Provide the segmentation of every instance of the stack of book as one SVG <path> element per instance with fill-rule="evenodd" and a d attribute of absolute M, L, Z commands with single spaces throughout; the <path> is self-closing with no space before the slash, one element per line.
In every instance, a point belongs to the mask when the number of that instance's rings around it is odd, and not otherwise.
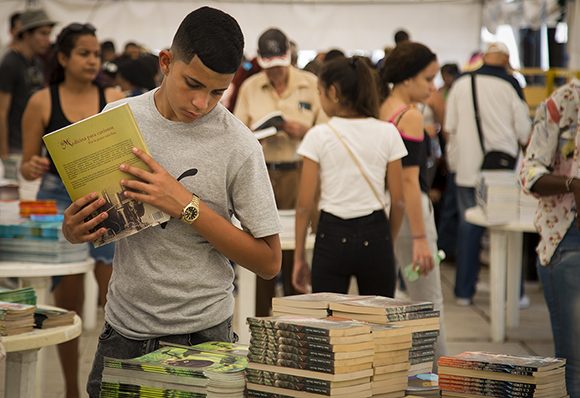
<path fill-rule="evenodd" d="M 23 333 L 32 332 L 34 325 L 34 314 L 35 306 L 33 305 L 14 303 L 10 302 L 0 301 L 0 336 L 9 336 Z"/>
<path fill-rule="evenodd" d="M 385 325 L 371 324 L 375 352 L 373 363 L 373 374 L 371 382 L 373 397 L 385 397 L 394 398 L 403 397 L 407 388 L 409 364 L 409 353 L 412 343 L 411 333 L 408 328 L 389 325 Z"/>
<path fill-rule="evenodd" d="M 561 398 L 568 397 L 565 382 L 565 360 L 556 358 L 529 356 L 517 356 L 479 352 L 465 352 L 455 356 L 447 356 L 439 358 L 439 386 L 444 397 L 473 397 L 486 396 L 509 397 L 532 397 Z"/>
<path fill-rule="evenodd" d="M 517 182 L 515 172 L 502 170 L 503 171 L 488 171 L 482 172 L 481 178 L 476 187 L 476 199 L 477 203 L 483 210 L 486 216 L 487 222 L 491 224 L 502 224 L 519 220 L 519 207 L 520 187 Z"/>
<path fill-rule="evenodd" d="M 146 355 L 132 359 L 117 359 L 105 357 L 101 393 L 101 398 L 124 397 L 191 397 L 240 398 L 244 397 L 245 379 L 245 370 L 247 366 L 247 359 L 237 344 L 222 342 L 212 342 L 189 347 L 168 345 Z"/>
<path fill-rule="evenodd" d="M 272 310 L 274 316 L 280 316 L 292 314 L 317 318 L 325 318 L 330 315 L 329 306 L 331 302 L 337 302 L 361 296 L 354 296 L 345 294 L 333 293 L 322 293 L 315 293 L 282 297 L 274 297 L 272 300 Z"/>
<path fill-rule="evenodd" d="M 15 303 L 26 304 L 35 306 L 37 301 L 36 291 L 31 287 L 27 287 L 23 288 L 15 289 L 0 288 L 0 301 Z"/>
<path fill-rule="evenodd" d="M 76 313 L 73 311 L 69 311 L 65 309 L 53 307 L 37 307 L 34 312 L 34 328 L 44 329 L 53 327 L 69 325 L 74 323 L 74 317 Z"/>
<path fill-rule="evenodd" d="M 372 397 L 371 378 L 373 372 L 374 344 L 369 325 L 361 322 L 346 320 L 320 319 L 294 316 L 275 316 L 264 318 L 247 318 L 251 332 L 251 337 L 248 358 L 247 389 L 248 397 L 277 396 L 310 398 L 323 396 L 344 397 Z"/>
<path fill-rule="evenodd" d="M 385 324 L 406 327 L 412 335 L 412 346 L 409 352 L 409 375 L 431 372 L 435 354 L 435 345 L 439 331 L 439 311 L 435 310 L 431 302 L 417 302 L 390 298 L 379 296 L 368 296 L 336 302 L 331 302 L 329 306 L 333 316 L 370 322 L 380 324 Z"/>
<path fill-rule="evenodd" d="M 50 263 L 57 263 L 83 261 L 89 256 L 88 244 L 71 244 L 64 237 L 61 230 L 62 220 L 62 215 L 37 215 L 14 224 L 0 225 L 0 261 L 20 261 Z"/>
<path fill-rule="evenodd" d="M 52 200 L 36 200 L 30 201 L 22 200 L 19 202 L 20 216 L 23 217 L 28 217 L 31 215 L 54 215 L 58 213 L 56 201 Z"/>

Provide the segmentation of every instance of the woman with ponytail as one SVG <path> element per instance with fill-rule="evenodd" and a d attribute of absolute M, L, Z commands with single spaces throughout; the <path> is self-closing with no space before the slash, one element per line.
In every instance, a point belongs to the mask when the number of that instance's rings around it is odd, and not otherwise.
<path fill-rule="evenodd" d="M 60 214 L 72 203 L 55 167 L 42 146 L 42 136 L 46 134 L 93 115 L 101 111 L 107 103 L 122 98 L 121 92 L 112 88 L 104 89 L 96 84 L 95 80 L 100 69 L 100 47 L 95 34 L 95 28 L 89 24 L 72 23 L 64 28 L 57 37 L 55 49 L 52 58 L 52 70 L 50 76 L 50 86 L 34 94 L 29 101 L 23 116 L 23 156 L 21 171 L 24 178 L 31 180 L 43 177 L 37 198 L 56 200 Z M 81 314 L 84 300 L 83 274 L 58 277 L 53 280 L 55 305 Z M 78 338 L 58 346 L 66 384 L 66 398 L 79 397 L 78 374 L 79 363 L 78 354 Z M 114 245 L 107 245 L 96 249 L 91 247 L 91 255 L 95 260 L 95 275 L 99 288 L 99 304 L 104 305 L 108 284 L 112 271 L 111 267 L 114 251 Z"/>
<path fill-rule="evenodd" d="M 408 295 L 413 300 L 433 302 L 436 309 L 441 310 L 441 327 L 436 350 L 436 357 L 445 354 L 445 343 L 442 306 L 443 301 L 439 265 L 435 258 L 437 254 L 437 236 L 432 205 L 428 196 L 428 186 L 426 181 L 427 157 L 430 149 L 429 136 L 425 131 L 423 117 L 414 104 L 423 102 L 436 90 L 434 80 L 439 70 L 439 66 L 436 56 L 428 47 L 416 42 L 401 43 L 394 49 L 386 60 L 380 73 L 382 90 L 385 98 L 380 108 L 380 118 L 394 124 L 403 140 L 409 154 L 402 159 L 403 175 L 403 189 L 405 205 L 405 215 L 395 249 L 397 263 L 401 269 Z"/>
<path fill-rule="evenodd" d="M 313 127 L 305 136 L 297 152 L 304 157 L 296 210 L 295 249 L 293 284 L 298 291 L 306 293 L 311 282 L 313 292 L 326 292 L 347 293 L 352 275 L 356 277 L 359 293 L 363 295 L 379 295 L 393 297 L 396 279 L 393 245 L 403 217 L 402 174 L 401 158 L 407 154 L 401 138 L 393 125 L 378 120 L 378 95 L 375 75 L 362 57 L 335 59 L 324 65 L 319 77 L 319 94 L 322 107 L 330 118 L 329 123 Z M 306 261 L 305 244 L 309 218 L 316 203 L 315 196 L 320 188 L 320 214 L 312 263 L 312 274 Z M 387 217 L 385 209 L 385 188 L 387 179 L 393 204 Z"/>

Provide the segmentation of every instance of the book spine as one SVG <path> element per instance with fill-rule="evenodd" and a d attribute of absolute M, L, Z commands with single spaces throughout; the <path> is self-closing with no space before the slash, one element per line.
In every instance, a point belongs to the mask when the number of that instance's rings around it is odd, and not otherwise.
<path fill-rule="evenodd" d="M 293 385 L 296 387 L 284 387 L 300 391 L 305 391 L 327 395 L 329 395 L 332 387 L 332 382 L 312 378 L 289 375 L 279 373 L 253 369 L 247 369 L 246 374 L 248 381 L 258 384 L 269 385 L 276 385 L 276 383 L 286 383 L 289 385 Z"/>
<path fill-rule="evenodd" d="M 264 340 L 257 338 L 252 337 L 250 341 L 250 345 L 254 345 L 263 348 L 272 347 L 274 350 L 277 346 L 284 345 L 289 345 L 294 347 L 306 349 L 310 351 L 328 352 L 331 353 L 333 352 L 333 346 L 329 344 L 316 343 L 307 341 L 302 341 L 293 339 L 283 338 L 278 338 L 274 340 L 269 340 L 271 339 Z"/>
<path fill-rule="evenodd" d="M 530 367 L 509 365 L 507 364 L 482 362 L 476 361 L 467 361 L 459 360 L 456 358 L 440 358 L 439 365 L 452 367 L 466 369 L 482 370 L 486 371 L 497 372 L 515 375 L 528 376 L 533 376 L 538 369 Z"/>
<path fill-rule="evenodd" d="M 251 362 L 260 363 L 268 365 L 273 365 L 277 366 L 288 367 L 297 369 L 308 370 L 333 374 L 335 369 L 332 364 L 327 364 L 308 360 L 303 362 L 279 358 L 273 358 L 266 355 L 257 355 L 249 352 L 248 356 L 248 360 Z"/>
<path fill-rule="evenodd" d="M 311 350 L 306 348 L 302 348 L 290 345 L 280 344 L 268 344 L 264 347 L 250 346 L 249 351 L 255 354 L 264 354 L 267 352 L 276 352 L 280 355 L 284 354 L 291 355 L 306 356 L 310 356 L 319 358 L 327 360 L 334 360 L 335 356 L 333 352 L 325 351 L 319 351 Z"/>

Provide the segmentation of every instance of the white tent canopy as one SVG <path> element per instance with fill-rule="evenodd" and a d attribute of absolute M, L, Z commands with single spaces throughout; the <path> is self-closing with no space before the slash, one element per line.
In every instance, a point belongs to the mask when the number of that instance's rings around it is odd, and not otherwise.
<path fill-rule="evenodd" d="M 97 27 L 99 40 L 112 39 L 119 49 L 128 41 L 135 41 L 151 49 L 159 49 L 169 46 L 178 24 L 187 13 L 200 6 L 207 5 L 222 9 L 236 18 L 242 27 L 246 40 L 246 55 L 254 56 L 258 37 L 268 27 L 278 27 L 297 43 L 300 50 L 325 50 L 336 47 L 348 51 L 362 50 L 369 51 L 377 50 L 393 44 L 393 33 L 400 28 L 404 28 L 411 33 L 412 39 L 426 44 L 432 48 L 442 62 L 453 61 L 462 64 L 474 50 L 479 49 L 482 9 L 481 2 L 476 0 L 446 0 L 394 1 L 390 0 L 310 1 L 230 1 L 201 3 L 189 1 L 107 0 L 37 0 L 34 4 L 44 7 L 52 18 L 60 22 L 55 31 L 70 22 L 90 22 Z M 25 2 L 0 0 L 0 30 L 2 43 L 6 43 L 8 38 L 8 17 L 12 11 L 23 10 Z"/>

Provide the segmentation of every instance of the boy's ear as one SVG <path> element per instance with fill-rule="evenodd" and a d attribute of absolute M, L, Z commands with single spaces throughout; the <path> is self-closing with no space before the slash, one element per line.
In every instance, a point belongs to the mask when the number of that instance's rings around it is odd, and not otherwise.
<path fill-rule="evenodd" d="M 162 50 L 159 54 L 159 63 L 161 72 L 166 76 L 169 72 L 171 63 L 173 59 L 173 55 L 171 51 L 172 50 Z"/>
<path fill-rule="evenodd" d="M 328 91 L 328 98 L 332 101 L 336 103 L 340 102 L 339 101 L 339 94 L 337 88 L 334 84 L 333 84 L 329 86 Z"/>

